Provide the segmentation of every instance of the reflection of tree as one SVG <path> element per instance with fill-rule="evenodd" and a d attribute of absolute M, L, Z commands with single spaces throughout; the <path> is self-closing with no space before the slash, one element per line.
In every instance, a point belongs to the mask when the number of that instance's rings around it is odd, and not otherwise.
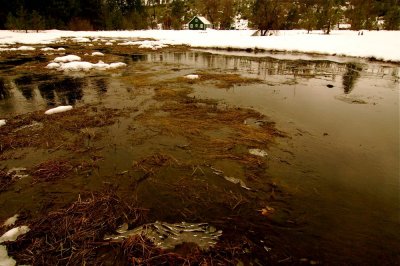
<path fill-rule="evenodd" d="M 99 94 L 103 94 L 107 92 L 108 88 L 108 84 L 106 80 L 107 79 L 97 79 L 96 81 L 95 79 L 96 88 L 99 93 Z"/>
<path fill-rule="evenodd" d="M 345 94 L 349 94 L 353 89 L 356 82 L 360 75 L 360 71 L 362 70 L 362 67 L 354 63 L 347 63 L 346 66 L 346 71 L 343 76 L 343 80 L 344 92 Z"/>
<path fill-rule="evenodd" d="M 0 77 L 0 100 L 2 100 L 8 98 L 9 98 L 9 91 L 6 85 L 6 83 L 5 79 L 4 79 Z"/>
<path fill-rule="evenodd" d="M 55 104 L 55 95 L 56 93 L 61 103 L 62 104 L 75 104 L 77 100 L 81 100 L 83 96 L 82 88 L 84 83 L 84 78 L 76 78 L 66 77 L 66 78 L 52 82 L 43 83 L 38 86 L 41 95 L 50 105 Z"/>

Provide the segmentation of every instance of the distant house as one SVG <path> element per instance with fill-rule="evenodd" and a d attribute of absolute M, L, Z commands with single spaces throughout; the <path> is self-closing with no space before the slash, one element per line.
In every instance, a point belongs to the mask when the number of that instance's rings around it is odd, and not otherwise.
<path fill-rule="evenodd" d="M 200 16 L 196 16 L 192 18 L 188 24 L 189 26 L 188 28 L 191 30 L 204 30 L 208 28 L 212 28 L 212 24 L 204 17 Z"/>

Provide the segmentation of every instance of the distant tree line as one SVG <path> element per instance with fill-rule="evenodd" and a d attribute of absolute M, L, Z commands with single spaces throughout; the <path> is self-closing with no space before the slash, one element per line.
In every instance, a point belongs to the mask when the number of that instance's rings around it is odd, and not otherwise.
<path fill-rule="evenodd" d="M 289 29 L 323 30 L 328 34 L 338 23 L 346 23 L 351 24 L 351 29 L 356 30 L 364 29 L 373 30 L 379 29 L 394 30 L 400 30 L 400 0 L 13 0 L 0 0 L 0 29 L 23 30 L 61 29 L 80 30 L 101 30 L 142 29 L 155 28 L 161 25 L 165 29 L 180 29 L 195 15 L 205 16 L 218 29 L 230 29 L 235 18 L 249 19 L 252 28 L 258 28 L 263 36 L 272 30 Z"/>

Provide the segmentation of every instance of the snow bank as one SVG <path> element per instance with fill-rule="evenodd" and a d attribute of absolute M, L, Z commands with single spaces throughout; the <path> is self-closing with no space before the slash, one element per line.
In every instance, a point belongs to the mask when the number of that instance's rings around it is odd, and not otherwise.
<path fill-rule="evenodd" d="M 6 120 L 2 119 L 1 121 L 0 119 L 0 127 L 6 125 Z"/>
<path fill-rule="evenodd" d="M 310 35 L 304 30 L 280 31 L 274 32 L 272 36 L 250 36 L 255 32 L 251 30 L 220 31 L 214 30 L 199 31 L 183 30 L 178 31 L 170 30 L 119 31 L 78 32 L 51 30 L 37 33 L 27 33 L 7 31 L 0 31 L 0 44 L 13 44 L 17 43 L 26 44 L 49 44 L 54 43 L 63 38 L 108 38 L 125 38 L 125 39 L 140 38 L 154 39 L 164 45 L 186 45 L 201 48 L 218 48 L 225 49 L 229 48 L 242 49 L 260 49 L 276 51 L 283 51 L 347 56 L 367 58 L 373 57 L 380 60 L 400 62 L 400 31 L 363 31 L 363 35 L 358 35 L 358 31 L 343 30 L 337 31 L 332 31 L 330 35 L 326 35 L 319 31 L 313 31 Z M 158 47 L 157 45 L 150 45 L 151 40 L 146 43 L 139 44 L 152 49 Z M 109 40 L 105 45 L 114 45 Z"/>
<path fill-rule="evenodd" d="M 198 79 L 199 77 L 199 75 L 193 74 L 188 74 L 190 75 L 186 75 L 185 78 L 190 79 Z"/>
<path fill-rule="evenodd" d="M 29 46 L 21 46 L 17 48 L 0 48 L 0 51 L 35 51 L 36 49 L 36 48 Z"/>
<path fill-rule="evenodd" d="M 53 61 L 57 63 L 62 62 L 62 63 L 69 62 L 77 61 L 81 61 L 81 57 L 74 55 L 66 55 L 68 56 L 56 57 Z"/>
<path fill-rule="evenodd" d="M 8 253 L 6 247 L 4 245 L 0 245 L 0 265 L 3 266 L 12 266 L 16 265 L 16 261 L 11 257 L 8 256 Z"/>
<path fill-rule="evenodd" d="M 27 226 L 20 226 L 12 229 L 11 229 L 3 234 L 0 238 L 0 243 L 6 242 L 9 241 L 14 241 L 21 235 L 25 234 L 30 231 L 29 227 Z"/>
<path fill-rule="evenodd" d="M 50 109 L 45 112 L 46 115 L 50 115 L 63 112 L 68 111 L 73 109 L 73 107 L 69 105 L 70 106 L 59 106 L 55 108 Z"/>

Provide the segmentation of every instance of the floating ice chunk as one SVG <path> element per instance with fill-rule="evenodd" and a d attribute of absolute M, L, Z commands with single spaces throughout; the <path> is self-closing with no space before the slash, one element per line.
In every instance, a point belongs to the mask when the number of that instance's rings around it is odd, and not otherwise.
<path fill-rule="evenodd" d="M 59 63 L 51 62 L 53 63 L 49 63 L 46 67 L 46 68 L 51 69 L 58 69 L 61 65 Z"/>
<path fill-rule="evenodd" d="M 15 214 L 15 215 L 9 218 L 4 222 L 3 226 L 10 226 L 14 225 L 17 220 L 19 216 L 19 214 Z"/>
<path fill-rule="evenodd" d="M 50 109 L 45 112 L 46 115 L 49 115 L 63 112 L 68 111 L 73 109 L 73 107 L 69 105 L 70 106 L 59 106 L 55 108 Z"/>
<path fill-rule="evenodd" d="M 8 252 L 7 251 L 6 246 L 2 245 L 0 245 L 0 265 L 3 266 L 14 266 L 16 265 L 16 261 L 11 257 L 8 256 Z"/>
<path fill-rule="evenodd" d="M 259 149 L 249 149 L 249 153 L 256 156 L 264 157 L 268 156 L 268 153 L 266 151 Z"/>
<path fill-rule="evenodd" d="M 21 235 L 25 234 L 30 231 L 30 230 L 28 226 L 20 226 L 12 229 L 3 234 L 0 238 L 0 243 L 2 243 L 8 241 L 14 241 Z"/>
<path fill-rule="evenodd" d="M 198 79 L 199 77 L 199 75 L 191 74 L 187 75 L 186 74 L 185 78 L 190 79 Z"/>
<path fill-rule="evenodd" d="M 28 46 L 19 46 L 21 47 L 17 48 L 17 50 L 22 51 L 32 51 L 36 50 L 36 48 Z"/>
<path fill-rule="evenodd" d="M 6 120 L 2 119 L 1 121 L 0 119 L 0 127 L 6 125 Z"/>
<path fill-rule="evenodd" d="M 57 57 L 52 61 L 57 62 L 61 62 L 65 63 L 66 62 L 81 61 L 81 57 L 74 55 L 65 55 L 67 56 Z"/>
<path fill-rule="evenodd" d="M 104 56 L 104 54 L 100 52 L 94 52 L 90 55 L 95 56 Z"/>

